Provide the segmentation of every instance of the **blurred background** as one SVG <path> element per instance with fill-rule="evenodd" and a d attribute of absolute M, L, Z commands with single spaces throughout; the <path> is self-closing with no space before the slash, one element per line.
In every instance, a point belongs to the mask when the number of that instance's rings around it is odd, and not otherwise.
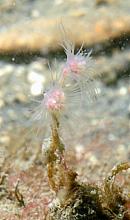
<path fill-rule="evenodd" d="M 84 49 L 89 51 L 92 48 L 92 55 L 96 62 L 96 74 L 97 82 L 100 95 L 97 100 L 85 109 L 82 109 L 82 116 L 77 128 L 74 123 L 72 129 L 74 135 L 66 136 L 66 142 L 68 146 L 68 159 L 75 168 L 83 181 L 90 178 L 95 181 L 103 175 L 102 169 L 107 171 L 118 162 L 130 160 L 130 0 L 50 0 L 0 0 L 0 167 L 2 171 L 6 168 L 16 170 L 27 170 L 34 165 L 38 166 L 42 165 L 41 150 L 41 143 L 33 141 L 35 136 L 32 132 L 34 126 L 30 127 L 30 118 L 29 111 L 33 105 L 32 99 L 38 99 L 48 79 L 48 61 L 52 64 L 57 58 L 57 65 L 59 69 L 65 60 L 65 55 L 60 45 L 61 34 L 59 26 L 60 21 L 69 32 L 78 49 L 84 42 Z M 46 129 L 46 125 L 42 125 L 43 133 Z M 90 175 L 94 169 L 94 176 Z"/>

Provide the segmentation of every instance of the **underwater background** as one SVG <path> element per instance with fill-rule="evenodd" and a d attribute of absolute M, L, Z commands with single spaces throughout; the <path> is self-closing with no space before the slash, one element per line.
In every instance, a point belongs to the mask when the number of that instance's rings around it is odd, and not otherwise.
<path fill-rule="evenodd" d="M 64 122 L 63 133 L 64 141 L 67 148 L 66 155 L 68 163 L 74 168 L 79 175 L 80 181 L 86 182 L 88 181 L 100 183 L 116 163 L 130 161 L 130 0 L 65 0 L 0 0 L 0 185 L 1 189 L 0 194 L 0 206 L 1 220 L 30 219 L 36 219 L 43 220 L 46 212 L 46 201 L 51 194 L 48 187 L 46 170 L 44 163 L 44 155 L 42 155 L 42 138 L 48 134 L 47 124 L 36 125 L 31 118 L 30 113 L 36 107 L 36 103 L 40 98 L 45 88 L 48 81 L 49 70 L 48 63 L 56 68 L 57 72 L 62 67 L 66 58 L 62 47 L 60 46 L 62 37 L 60 23 L 64 26 L 75 45 L 77 52 L 83 43 L 83 49 L 88 52 L 92 49 L 92 56 L 96 63 L 95 78 L 98 88 L 98 95 L 97 99 L 91 102 L 86 106 L 81 108 L 81 112 L 74 108 L 73 112 L 81 116 L 72 122 L 67 116 Z M 124 184 L 129 191 L 130 173 L 129 169 L 126 174 L 119 175 L 117 179 L 119 185 Z M 19 189 L 25 200 L 26 206 L 19 204 L 12 192 L 15 188 L 19 181 Z"/>

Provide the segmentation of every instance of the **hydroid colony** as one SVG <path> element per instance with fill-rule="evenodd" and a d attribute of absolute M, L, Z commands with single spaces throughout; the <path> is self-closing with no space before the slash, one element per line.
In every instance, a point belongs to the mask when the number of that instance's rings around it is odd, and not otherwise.
<path fill-rule="evenodd" d="M 116 173 L 112 174 L 112 178 L 110 182 L 108 182 L 109 177 L 104 181 L 103 191 L 96 186 L 92 185 L 81 185 L 76 179 L 77 173 L 68 167 L 66 163 L 64 154 L 65 150 L 65 146 L 62 140 L 60 133 L 62 119 L 65 115 L 69 115 L 70 121 L 74 113 L 74 109 L 80 109 L 92 100 L 97 96 L 97 89 L 95 85 L 94 75 L 95 71 L 95 63 L 91 56 L 91 51 L 87 53 L 83 51 L 83 46 L 76 53 L 74 45 L 68 38 L 64 27 L 62 26 L 63 39 L 61 45 L 64 49 L 66 56 L 66 61 L 60 72 L 50 70 L 50 78 L 49 83 L 42 96 L 42 99 L 33 116 L 34 121 L 39 121 L 48 125 L 51 129 L 50 137 L 44 141 L 42 146 L 44 157 L 44 163 L 46 164 L 50 189 L 54 192 L 56 199 L 50 208 L 47 219 L 52 220 L 60 219 L 63 220 L 87 220 L 116 219 L 119 213 L 122 217 L 125 211 L 124 202 L 124 198 L 122 198 L 120 189 L 114 185 L 113 179 L 120 171 L 129 169 L 130 165 L 126 163 L 119 165 L 116 170 Z M 114 213 L 116 203 L 119 207 L 117 213 Z"/>
<path fill-rule="evenodd" d="M 61 187 L 65 187 L 73 182 L 72 179 L 76 177 L 76 175 L 73 171 L 69 171 L 65 163 L 64 154 L 65 147 L 60 136 L 60 126 L 63 116 L 69 115 L 70 121 L 74 114 L 74 109 L 82 108 L 85 103 L 89 102 L 90 98 L 93 99 L 97 94 L 97 90 L 95 86 L 95 81 L 93 76 L 94 68 L 94 62 L 91 56 L 91 51 L 88 53 L 84 52 L 82 47 L 75 53 L 75 48 L 73 43 L 68 39 L 67 34 L 63 26 L 62 26 L 61 30 L 63 36 L 61 45 L 64 49 L 66 56 L 66 61 L 64 65 L 60 71 L 53 71 L 50 66 L 50 77 L 48 85 L 43 94 L 39 105 L 33 115 L 33 120 L 45 123 L 51 128 L 51 132 L 50 136 L 47 140 L 43 141 L 43 148 L 44 159 L 46 162 L 48 169 L 48 175 L 50 186 L 53 191 L 58 192 Z M 64 172 L 67 172 L 65 177 Z"/>
<path fill-rule="evenodd" d="M 92 51 L 87 52 L 83 51 L 83 44 L 81 47 L 76 53 L 74 43 L 71 42 L 65 29 L 63 25 L 61 25 L 62 41 L 61 45 L 64 49 L 66 56 L 66 61 L 60 71 L 53 70 L 50 66 L 49 82 L 47 86 L 42 95 L 42 99 L 34 112 L 33 117 L 32 117 L 34 121 L 40 121 L 47 124 L 52 123 L 52 119 L 55 115 L 59 123 L 59 126 L 62 121 L 62 117 L 69 115 L 70 121 L 74 114 L 74 109 L 80 109 L 91 101 L 96 98 L 98 93 L 94 77 L 95 77 L 95 63 L 91 56 Z"/>

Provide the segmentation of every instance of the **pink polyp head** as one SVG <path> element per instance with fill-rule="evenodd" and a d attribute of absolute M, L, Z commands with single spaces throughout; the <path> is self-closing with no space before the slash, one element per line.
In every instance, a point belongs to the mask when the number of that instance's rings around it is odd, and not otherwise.
<path fill-rule="evenodd" d="M 45 93 L 44 98 L 44 104 L 47 110 L 50 111 L 60 111 L 64 109 L 64 105 L 65 97 L 64 92 L 62 90 L 57 88 L 53 88 L 53 89 L 48 91 L 48 92 Z"/>
<path fill-rule="evenodd" d="M 76 74 L 80 74 L 78 75 L 82 74 L 82 71 L 85 70 L 86 66 L 86 61 L 84 57 L 78 56 L 75 55 L 75 56 L 71 58 L 71 59 L 67 61 L 68 68 L 70 71 L 68 72 L 72 72 Z"/>

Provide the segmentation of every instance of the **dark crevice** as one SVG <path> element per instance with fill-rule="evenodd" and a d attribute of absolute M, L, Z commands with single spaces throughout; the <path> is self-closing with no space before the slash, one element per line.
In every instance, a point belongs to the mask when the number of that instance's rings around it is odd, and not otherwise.
<path fill-rule="evenodd" d="M 59 60 L 63 60 L 65 57 L 65 55 L 63 50 L 62 48 L 56 51 L 51 51 L 47 53 L 41 50 L 33 52 L 26 52 L 24 51 L 0 53 L 0 60 L 11 63 L 20 64 L 28 64 L 37 59 L 38 58 L 46 58 L 50 60 L 54 59 L 54 57 Z M 84 44 L 84 50 L 89 51 L 92 49 L 92 53 L 93 57 L 97 57 L 100 55 L 102 55 L 110 57 L 112 56 L 114 50 L 117 49 L 120 51 L 124 51 L 126 49 L 130 49 L 130 34 L 126 33 L 125 33 L 120 36 L 113 39 L 109 39 L 109 41 L 107 41 L 100 43 L 94 44 L 87 47 Z M 79 44 L 79 47 L 76 47 L 76 52 L 80 46 Z"/>

